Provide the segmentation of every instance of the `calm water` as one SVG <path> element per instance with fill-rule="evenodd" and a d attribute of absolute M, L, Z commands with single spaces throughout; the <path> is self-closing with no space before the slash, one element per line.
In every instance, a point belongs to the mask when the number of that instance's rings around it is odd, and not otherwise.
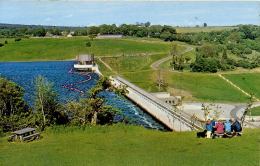
<path fill-rule="evenodd" d="M 24 97 L 26 101 L 28 101 L 31 106 L 32 102 L 33 91 L 31 87 L 32 82 L 36 77 L 40 75 L 47 78 L 50 82 L 54 82 L 54 87 L 57 92 L 60 96 L 61 102 L 65 103 L 69 100 L 74 99 L 76 100 L 83 96 L 82 94 L 73 90 L 62 88 L 61 89 L 61 85 L 65 85 L 70 84 L 88 79 L 88 77 L 81 75 L 70 73 L 67 72 L 72 69 L 72 71 L 77 72 L 72 66 L 77 62 L 71 61 L 57 61 L 53 62 L 14 62 L 0 63 L 0 72 L 2 76 L 17 83 L 24 88 L 26 93 Z M 134 104 L 134 103 L 127 99 L 125 102 L 118 99 L 114 100 L 116 94 L 109 92 L 103 92 L 101 95 L 105 96 L 109 105 L 113 105 L 117 108 L 121 110 L 123 114 L 131 117 L 132 119 L 137 120 L 137 123 L 148 128 L 152 128 L 162 130 L 165 128 L 162 124 L 157 123 L 150 115 L 146 113 L 139 107 Z M 84 72 L 84 73 L 88 74 L 93 78 L 89 81 L 79 84 L 72 87 L 86 92 L 95 84 L 95 80 L 99 79 L 98 75 L 94 73 L 90 73 Z"/>

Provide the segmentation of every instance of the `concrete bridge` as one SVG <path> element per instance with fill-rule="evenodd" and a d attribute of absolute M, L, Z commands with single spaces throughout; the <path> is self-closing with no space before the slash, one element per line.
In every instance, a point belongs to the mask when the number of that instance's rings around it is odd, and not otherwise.
<path fill-rule="evenodd" d="M 114 77 L 109 78 L 113 81 L 111 82 L 117 86 L 122 85 L 128 85 L 127 89 L 129 92 L 126 96 L 145 110 L 155 118 L 161 122 L 165 125 L 170 129 L 176 131 L 182 131 L 201 130 L 205 128 L 205 126 L 204 122 L 200 121 L 194 117 L 180 110 L 175 108 L 169 104 L 156 97 L 140 88 L 122 78 L 118 76 Z"/>

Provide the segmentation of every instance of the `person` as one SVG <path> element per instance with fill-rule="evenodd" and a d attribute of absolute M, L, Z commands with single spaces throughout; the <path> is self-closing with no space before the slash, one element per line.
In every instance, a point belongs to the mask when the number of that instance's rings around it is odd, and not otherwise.
<path fill-rule="evenodd" d="M 214 117 L 211 121 L 212 127 L 215 127 L 216 125 L 216 119 Z"/>
<path fill-rule="evenodd" d="M 239 132 L 243 131 L 242 130 L 241 124 L 239 123 L 237 119 L 236 118 L 234 122 L 231 126 L 232 131 Z"/>
<path fill-rule="evenodd" d="M 210 119 L 208 119 L 206 123 L 207 137 L 207 138 L 211 138 L 212 125 Z"/>
<path fill-rule="evenodd" d="M 217 125 L 214 127 L 217 129 L 217 133 L 220 134 L 222 134 L 224 132 L 223 129 L 223 123 L 222 125 L 221 121 L 218 121 Z"/>
<path fill-rule="evenodd" d="M 214 117 L 211 121 L 212 127 L 212 132 L 213 136 L 216 130 L 215 125 L 216 127 L 216 119 Z"/>
<path fill-rule="evenodd" d="M 227 118 L 225 125 L 224 123 L 225 131 L 226 132 L 231 132 L 231 124 Z"/>

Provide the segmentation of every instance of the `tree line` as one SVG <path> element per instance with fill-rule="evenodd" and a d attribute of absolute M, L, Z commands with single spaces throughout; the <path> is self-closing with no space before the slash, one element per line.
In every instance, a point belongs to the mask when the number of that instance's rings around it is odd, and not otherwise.
<path fill-rule="evenodd" d="M 79 126 L 81 125 L 112 124 L 115 116 L 119 116 L 120 111 L 111 106 L 108 105 L 105 98 L 99 95 L 101 91 L 108 91 L 116 93 L 121 98 L 128 92 L 124 86 L 116 88 L 112 85 L 110 79 L 106 77 L 102 77 L 99 81 L 96 81 L 96 86 L 94 86 L 88 91 L 87 96 L 82 97 L 79 101 L 71 100 L 64 104 L 60 103 L 59 95 L 55 91 L 53 87 L 53 83 L 50 83 L 46 78 L 39 76 L 35 78 L 31 87 L 34 92 L 33 101 L 33 105 L 30 107 L 23 97 L 25 92 L 23 88 L 17 84 L 4 78 L 3 79 L 0 74 L 0 133 L 3 132 L 12 131 L 28 127 L 36 127 L 42 130 L 49 126 L 58 125 L 75 125 Z M 124 121 L 123 117 L 121 120 Z"/>
<path fill-rule="evenodd" d="M 179 41 L 188 43 L 196 46 L 196 60 L 193 62 L 190 61 L 190 57 L 179 56 L 175 56 L 171 65 L 177 70 L 181 70 L 186 69 L 190 70 L 194 72 L 211 72 L 215 73 L 219 70 L 223 71 L 235 69 L 237 67 L 241 67 L 246 69 L 250 69 L 260 67 L 260 54 L 259 56 L 260 48 L 260 41 L 259 26 L 251 25 L 240 25 L 240 27 L 229 30 L 213 31 L 208 33 L 204 32 L 197 33 L 191 34 L 173 34 L 171 40 L 174 41 Z M 254 51 L 254 56 L 251 55 Z"/>

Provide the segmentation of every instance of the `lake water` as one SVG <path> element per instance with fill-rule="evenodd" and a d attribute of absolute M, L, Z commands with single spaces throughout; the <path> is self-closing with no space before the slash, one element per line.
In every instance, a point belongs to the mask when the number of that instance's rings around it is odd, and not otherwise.
<path fill-rule="evenodd" d="M 71 84 L 77 82 L 83 81 L 89 78 L 89 77 L 82 75 L 72 73 L 68 73 L 72 68 L 72 72 L 78 72 L 72 66 L 77 62 L 73 61 L 55 61 L 53 62 L 8 62 L 0 63 L 0 72 L 3 77 L 13 81 L 18 84 L 24 88 L 26 93 L 24 97 L 26 101 L 28 101 L 30 106 L 32 105 L 33 91 L 31 87 L 32 82 L 36 77 L 40 75 L 46 78 L 51 82 L 54 82 L 54 87 L 56 91 L 60 96 L 61 102 L 65 103 L 72 99 L 77 100 L 84 95 L 76 91 L 60 87 L 63 85 Z M 114 100 L 115 94 L 111 92 L 103 92 L 101 95 L 105 96 L 109 105 L 113 105 L 122 111 L 122 113 L 134 120 L 136 120 L 138 125 L 141 125 L 146 127 L 160 130 L 164 130 L 165 126 L 155 121 L 152 117 L 139 107 L 129 100 L 123 101 L 118 99 Z M 91 87 L 95 85 L 95 80 L 99 80 L 99 76 L 97 74 L 90 72 L 81 72 L 91 76 L 91 80 L 83 83 L 71 86 L 72 87 L 86 93 Z"/>

